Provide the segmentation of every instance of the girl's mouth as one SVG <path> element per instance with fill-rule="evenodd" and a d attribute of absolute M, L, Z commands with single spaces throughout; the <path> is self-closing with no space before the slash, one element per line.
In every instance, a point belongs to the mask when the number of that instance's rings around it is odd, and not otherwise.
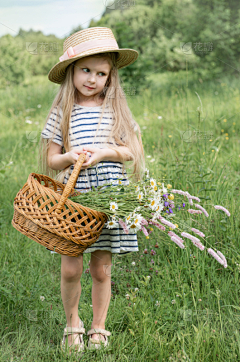
<path fill-rule="evenodd" d="M 89 89 L 95 89 L 92 87 L 84 86 L 87 87 Z"/>

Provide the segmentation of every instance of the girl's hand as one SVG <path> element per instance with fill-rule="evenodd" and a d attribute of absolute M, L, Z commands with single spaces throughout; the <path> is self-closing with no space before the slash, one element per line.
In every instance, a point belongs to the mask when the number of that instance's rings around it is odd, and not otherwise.
<path fill-rule="evenodd" d="M 87 151 L 83 150 L 83 147 L 78 147 L 73 149 L 67 153 L 69 162 L 72 164 L 76 164 L 76 163 L 78 159 L 80 154 L 83 153 L 86 155 L 85 164 L 89 159 L 89 155 L 88 157 Z"/>
<path fill-rule="evenodd" d="M 88 155 L 88 159 L 86 159 L 82 166 L 82 169 L 86 169 L 90 167 L 94 166 L 103 160 L 104 156 L 104 149 L 97 148 L 93 147 L 83 147 L 83 151 L 86 152 L 90 153 L 91 156 L 89 157 Z"/>

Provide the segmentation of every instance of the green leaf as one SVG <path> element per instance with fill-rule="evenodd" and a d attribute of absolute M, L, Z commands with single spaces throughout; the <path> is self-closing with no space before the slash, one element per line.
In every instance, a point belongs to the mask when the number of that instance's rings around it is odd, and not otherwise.
<path fill-rule="evenodd" d="M 194 325 L 192 324 L 193 327 L 196 333 L 198 333 L 198 328 Z"/>
<path fill-rule="evenodd" d="M 224 231 L 228 230 L 224 227 L 225 226 L 219 225 L 222 230 Z"/>

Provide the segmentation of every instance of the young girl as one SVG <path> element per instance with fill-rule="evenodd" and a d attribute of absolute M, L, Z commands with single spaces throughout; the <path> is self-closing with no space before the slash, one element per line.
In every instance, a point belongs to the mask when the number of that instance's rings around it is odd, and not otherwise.
<path fill-rule="evenodd" d="M 117 69 L 125 67 L 133 63 L 138 58 L 138 52 L 131 49 L 120 49 L 110 28 L 97 27 L 82 30 L 73 34 L 64 41 L 63 50 L 63 56 L 59 58 L 60 62 L 51 69 L 48 76 L 50 81 L 61 85 L 50 110 L 43 130 L 41 134 L 40 162 L 43 173 L 53 177 L 53 171 L 63 170 L 56 176 L 58 180 L 66 184 L 80 154 L 84 153 L 86 157 L 76 182 L 75 189 L 82 192 L 90 192 L 92 186 L 96 187 L 110 182 L 114 185 L 129 183 L 126 172 L 123 166 L 126 161 L 132 161 L 133 173 L 139 180 L 144 161 L 144 157 L 139 126 L 133 119 L 121 87 Z M 137 235 L 133 233 L 126 235 L 120 225 L 112 229 L 104 227 L 98 240 L 83 252 L 91 254 L 90 271 L 93 282 L 92 291 L 93 320 L 90 329 L 87 334 L 89 337 L 88 348 L 97 348 L 108 345 L 108 337 L 111 333 L 104 328 L 111 295 L 111 271 L 112 253 L 116 253 L 121 255 L 138 251 Z M 84 324 L 78 316 L 78 306 L 81 293 L 81 287 L 80 280 L 83 269 L 83 254 L 77 257 L 61 255 L 61 294 L 67 321 L 61 347 L 65 349 L 66 342 L 79 352 L 84 349 L 83 333 L 85 333 Z"/>

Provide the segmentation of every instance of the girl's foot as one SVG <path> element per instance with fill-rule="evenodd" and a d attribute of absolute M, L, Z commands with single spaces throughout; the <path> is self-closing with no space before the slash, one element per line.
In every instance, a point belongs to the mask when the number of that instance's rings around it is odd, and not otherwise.
<path fill-rule="evenodd" d="M 91 338 L 94 339 L 99 340 L 104 342 L 106 340 L 105 336 L 101 335 L 103 334 L 97 333 L 99 334 L 95 333 L 91 335 Z"/>
<path fill-rule="evenodd" d="M 81 341 L 79 333 L 75 333 L 73 334 L 69 334 L 68 337 L 68 343 L 69 347 L 74 344 L 76 345 L 80 345 L 78 344 L 82 342 Z M 79 323 L 80 319 L 78 316 L 78 320 L 76 324 L 72 323 L 72 327 L 74 327 L 78 328 L 79 327 Z"/>

